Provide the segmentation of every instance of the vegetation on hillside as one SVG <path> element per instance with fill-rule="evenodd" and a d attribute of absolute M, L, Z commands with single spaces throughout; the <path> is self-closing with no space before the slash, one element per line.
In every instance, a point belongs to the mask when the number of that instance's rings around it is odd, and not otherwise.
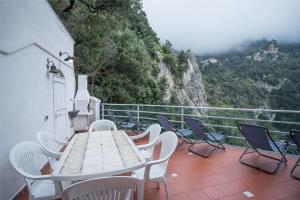
<path fill-rule="evenodd" d="M 213 106 L 227 106 L 249 108 L 254 108 L 264 107 L 277 109 L 300 110 L 300 83 L 297 79 L 300 75 L 300 44 L 297 52 L 294 47 L 292 51 L 287 50 L 289 45 L 279 45 L 279 49 L 278 58 L 273 60 L 267 58 L 260 61 L 253 60 L 250 56 L 254 53 L 264 48 L 270 44 L 270 42 L 263 40 L 264 41 L 254 43 L 254 46 L 251 46 L 241 52 L 232 52 L 212 56 L 219 60 L 220 64 L 214 64 L 204 67 L 202 70 L 204 82 L 208 96 L 208 103 Z M 208 56 L 204 57 L 198 57 L 200 61 L 208 57 Z"/>
<path fill-rule="evenodd" d="M 300 110 L 300 83 L 299 79 L 300 75 L 300 45 L 286 45 L 278 44 L 278 54 L 276 59 L 271 59 L 268 55 L 262 60 L 253 60 L 253 54 L 267 48 L 273 41 L 262 40 L 248 45 L 242 52 L 232 52 L 216 55 L 198 56 L 199 63 L 205 59 L 213 57 L 219 60 L 219 64 L 211 64 L 202 68 L 203 79 L 207 95 L 207 101 L 210 106 L 246 108 L 260 108 L 288 110 Z M 300 114 L 290 114 L 278 113 L 274 116 L 270 113 L 265 113 L 257 116 L 258 118 L 264 120 L 289 121 L 300 122 Z M 273 123 L 263 123 L 261 124 L 272 129 L 277 128 L 282 131 L 287 131 L 293 128 L 300 128 L 299 126 Z M 253 116 L 234 115 L 229 116 L 252 118 Z M 234 123 L 230 123 L 222 122 L 228 125 L 234 125 Z M 228 112 L 222 114 L 222 116 L 227 116 Z"/>
<path fill-rule="evenodd" d="M 80 0 L 70 1 L 65 0 L 61 1 L 51 0 L 50 3 L 58 14 L 76 42 L 74 51 L 76 59 L 75 64 L 75 69 L 77 74 L 89 74 L 89 89 L 91 94 L 99 98 L 104 102 L 125 103 L 162 103 L 162 99 L 164 92 L 164 83 L 156 79 L 159 69 L 156 54 L 157 49 L 161 48 L 157 37 L 155 33 L 149 25 L 140 0 L 113 0 L 109 1 L 103 0 L 88 1 L 90 4 Z"/>

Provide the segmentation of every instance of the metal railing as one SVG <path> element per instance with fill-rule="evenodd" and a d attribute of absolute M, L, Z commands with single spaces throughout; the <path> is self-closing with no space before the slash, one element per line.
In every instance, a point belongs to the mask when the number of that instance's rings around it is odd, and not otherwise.
<path fill-rule="evenodd" d="M 242 140 L 244 139 L 238 130 L 237 123 L 240 122 L 257 124 L 265 126 L 271 131 L 269 132 L 280 138 L 285 138 L 290 129 L 300 129 L 300 111 L 292 110 L 283 110 L 261 109 L 238 108 L 218 107 L 197 107 L 185 106 L 163 105 L 137 104 L 115 104 L 103 103 L 101 114 L 102 118 L 107 118 L 110 116 L 105 112 L 108 110 L 113 111 L 116 118 L 123 119 L 127 118 L 125 112 L 132 112 L 135 116 L 138 122 L 147 125 L 153 123 L 157 123 L 157 115 L 164 115 L 169 117 L 171 122 L 178 125 L 183 129 L 185 126 L 184 117 L 187 116 L 201 119 L 203 124 L 210 129 L 224 132 L 227 138 L 232 139 Z"/>

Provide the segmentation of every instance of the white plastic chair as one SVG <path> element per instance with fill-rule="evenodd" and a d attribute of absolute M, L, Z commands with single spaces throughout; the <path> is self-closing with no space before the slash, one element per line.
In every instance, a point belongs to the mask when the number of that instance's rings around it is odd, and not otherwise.
<path fill-rule="evenodd" d="M 132 191 L 137 190 L 135 191 L 139 192 L 138 188 L 140 185 L 138 179 L 130 177 L 122 176 L 117 176 L 115 177 L 110 177 L 106 178 L 94 179 L 89 180 L 80 182 L 70 186 L 65 190 L 63 194 L 64 200 L 74 200 L 76 199 L 93 200 L 97 199 L 122 200 L 132 199 L 133 195 L 132 196 Z M 138 200 L 142 200 L 144 198 L 141 196 L 139 196 Z"/>
<path fill-rule="evenodd" d="M 159 158 L 160 159 L 147 162 L 145 169 L 141 169 L 134 171 L 134 174 L 138 179 L 143 180 L 144 178 L 144 182 L 148 181 L 152 181 L 156 182 L 158 187 L 159 187 L 159 182 L 163 182 L 166 192 L 167 198 L 168 200 L 168 190 L 166 177 L 166 173 L 169 159 L 172 155 L 176 149 L 178 141 L 177 135 L 173 132 L 169 131 L 162 133 L 159 138 L 159 140 L 157 144 L 161 143 L 161 148 Z"/>
<path fill-rule="evenodd" d="M 161 126 L 158 124 L 154 124 L 150 126 L 141 134 L 129 137 L 133 140 L 137 140 L 146 137 L 149 133 L 149 140 L 147 144 L 139 145 L 137 147 L 139 150 L 141 154 L 147 161 L 152 160 L 152 158 L 154 147 L 159 138 L 159 137 L 161 130 Z"/>
<path fill-rule="evenodd" d="M 44 131 L 39 131 L 37 134 L 37 139 L 39 143 L 42 147 L 43 149 L 52 154 L 56 154 L 58 158 L 59 157 L 62 155 L 62 152 L 56 151 L 60 148 L 63 147 L 63 146 L 68 144 L 68 142 L 65 142 L 57 140 L 51 133 Z"/>
<path fill-rule="evenodd" d="M 38 163 L 41 162 L 41 157 L 53 157 L 57 156 L 44 150 L 39 144 L 33 142 L 25 141 L 27 142 L 22 142 L 14 146 L 10 151 L 9 158 L 12 165 L 17 172 L 24 177 L 28 188 L 29 194 L 29 200 L 41 200 L 61 198 L 62 194 L 62 188 L 61 183 L 57 182 L 53 182 L 51 179 L 51 175 L 42 175 L 40 167 L 37 166 Z"/>
<path fill-rule="evenodd" d="M 89 132 L 98 131 L 108 131 L 117 130 L 117 128 L 114 122 L 110 121 L 111 120 L 101 119 L 103 120 L 98 120 L 93 122 L 90 126 L 89 128 Z"/>

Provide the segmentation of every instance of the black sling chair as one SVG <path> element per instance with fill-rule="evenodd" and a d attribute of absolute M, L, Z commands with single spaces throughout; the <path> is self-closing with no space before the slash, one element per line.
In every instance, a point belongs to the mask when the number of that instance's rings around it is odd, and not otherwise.
<path fill-rule="evenodd" d="M 247 147 L 240 157 L 239 160 L 241 163 L 268 173 L 273 174 L 277 172 L 281 164 L 287 162 L 287 160 L 285 156 L 289 148 L 289 144 L 287 141 L 275 142 L 273 138 L 271 137 L 267 128 L 260 126 L 240 123 L 238 126 L 241 133 L 245 138 L 250 145 Z M 261 168 L 260 167 L 249 164 L 242 160 L 243 156 L 250 153 L 255 153 L 255 152 L 259 154 L 261 156 L 272 159 L 278 161 L 276 166 L 274 170 L 273 171 L 269 171 Z M 279 158 L 273 157 L 265 154 L 260 151 L 261 150 L 279 152 L 279 153 L 281 157 Z M 252 147 L 253 151 L 247 151 Z"/>
<path fill-rule="evenodd" d="M 163 116 L 157 116 L 158 121 L 165 131 L 171 131 L 175 133 L 181 141 L 181 143 L 176 147 L 178 147 L 185 143 L 191 144 L 194 142 L 189 138 L 193 135 L 192 131 L 185 129 L 177 129 L 172 126 L 167 117 Z"/>
<path fill-rule="evenodd" d="M 184 119 L 186 123 L 194 133 L 197 140 L 194 141 L 190 146 L 188 150 L 193 153 L 201 156 L 206 158 L 210 156 L 214 151 L 218 149 L 225 150 L 225 148 L 222 143 L 223 140 L 224 142 L 225 137 L 223 134 L 215 132 L 207 132 L 202 124 L 199 120 L 193 118 L 187 117 L 184 118 Z M 195 144 L 199 144 L 200 143 L 206 143 L 214 148 L 211 149 L 205 156 L 204 154 L 194 150 L 193 148 Z"/>
<path fill-rule="evenodd" d="M 300 147 L 300 130 L 291 130 L 290 132 L 290 136 L 291 138 L 297 146 L 299 149 Z M 294 170 L 295 172 L 296 167 L 300 166 L 299 164 L 300 160 L 300 155 L 299 157 L 292 169 L 290 173 L 292 177 L 296 178 L 296 179 L 300 180 L 300 177 L 298 177 L 294 175 Z"/>

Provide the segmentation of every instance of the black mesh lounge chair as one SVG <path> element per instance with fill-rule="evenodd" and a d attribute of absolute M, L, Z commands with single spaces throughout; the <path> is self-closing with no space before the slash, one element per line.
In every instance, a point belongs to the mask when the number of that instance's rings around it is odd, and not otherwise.
<path fill-rule="evenodd" d="M 124 122 L 120 122 L 115 116 L 112 111 L 108 110 L 107 109 L 107 113 L 109 116 L 110 120 L 112 120 L 116 125 L 118 129 L 120 129 L 125 128 L 122 126 L 125 126 L 129 123 Z"/>
<path fill-rule="evenodd" d="M 220 133 L 208 132 L 205 129 L 205 128 L 199 120 L 193 118 L 187 117 L 184 118 L 184 119 L 187 124 L 194 133 L 196 137 L 197 141 L 196 139 L 190 146 L 188 150 L 193 153 L 201 156 L 207 158 L 205 157 L 209 157 L 215 150 L 220 149 L 225 150 L 225 148 L 222 144 L 221 142 L 224 141 L 225 137 L 224 135 Z M 214 148 L 207 153 L 208 154 L 203 154 L 197 151 L 193 150 L 194 145 L 200 143 L 206 143 L 213 147 Z"/>
<path fill-rule="evenodd" d="M 290 136 L 293 141 L 294 141 L 298 148 L 300 148 L 300 130 L 294 130 L 290 131 Z M 300 177 L 298 177 L 293 174 L 296 168 L 296 167 L 300 166 L 299 164 L 300 160 L 300 155 L 299 157 L 292 169 L 290 173 L 292 174 L 290 175 L 299 180 L 300 180 Z"/>
<path fill-rule="evenodd" d="M 282 162 L 286 164 L 287 160 L 285 156 L 289 148 L 289 143 L 286 141 L 275 142 L 273 138 L 271 137 L 267 128 L 261 126 L 246 124 L 242 124 L 242 123 L 238 125 L 238 126 L 241 133 L 245 138 L 250 145 L 247 147 L 240 157 L 239 160 L 241 163 L 268 173 L 273 174 L 277 172 Z M 261 156 L 269 158 L 278 161 L 276 166 L 273 171 L 268 171 L 257 166 L 252 165 L 245 162 L 242 159 L 245 154 L 251 153 L 255 153 L 255 152 L 259 154 Z M 279 158 L 274 157 L 264 154 L 260 150 L 279 152 L 279 153 L 281 157 Z M 252 147 L 253 151 L 247 151 Z"/>
<path fill-rule="evenodd" d="M 158 116 L 157 118 L 159 122 L 164 129 L 166 131 L 170 131 L 175 132 L 178 137 L 182 142 L 178 145 L 178 147 L 182 145 L 183 143 L 187 143 L 191 144 L 194 142 L 189 138 L 193 135 L 192 131 L 185 129 L 177 129 L 172 126 L 167 117 L 163 116 Z"/>
<path fill-rule="evenodd" d="M 126 112 L 126 114 L 128 118 L 128 124 L 124 126 L 121 126 L 128 129 L 129 129 L 133 131 L 137 134 L 138 134 L 138 131 L 145 131 L 146 129 L 143 125 L 136 120 L 134 118 L 131 112 Z"/>

